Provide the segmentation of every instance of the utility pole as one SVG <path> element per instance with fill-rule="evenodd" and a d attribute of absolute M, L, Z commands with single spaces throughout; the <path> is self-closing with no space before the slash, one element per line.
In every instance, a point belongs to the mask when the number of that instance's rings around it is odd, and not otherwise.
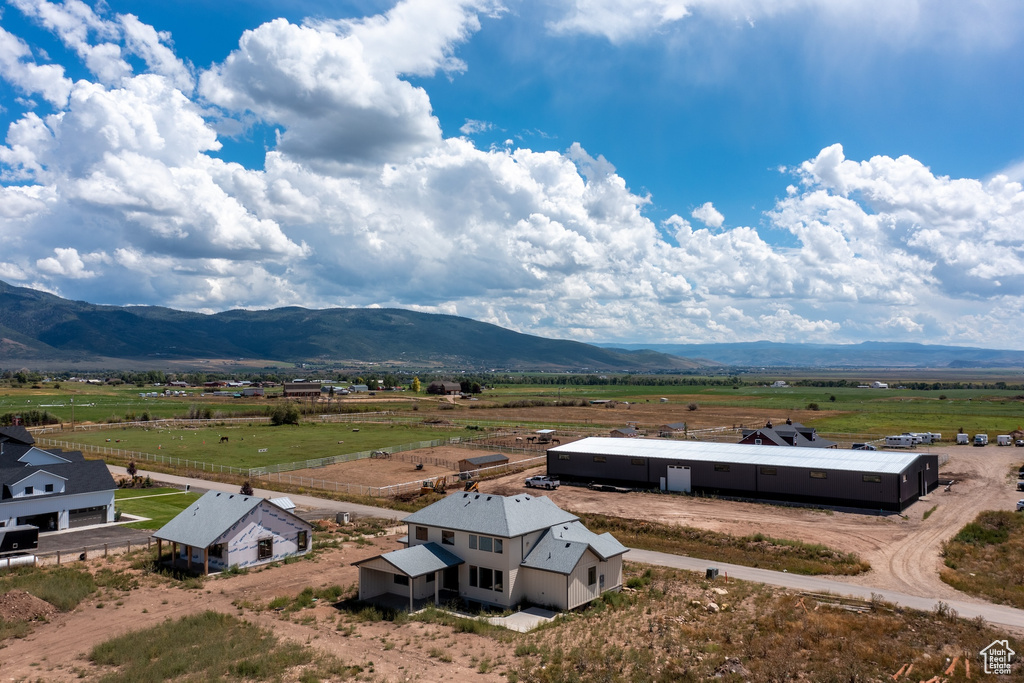
<path fill-rule="evenodd" d="M 75 427 L 74 404 L 74 398 L 72 395 L 70 398 L 71 407 L 72 419 L 72 430 L 73 432 Z"/>

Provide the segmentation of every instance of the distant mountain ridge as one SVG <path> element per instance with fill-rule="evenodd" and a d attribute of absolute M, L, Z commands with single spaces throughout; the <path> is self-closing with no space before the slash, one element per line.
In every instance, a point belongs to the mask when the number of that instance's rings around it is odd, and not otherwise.
<path fill-rule="evenodd" d="M 423 313 L 399 309 L 334 309 L 318 310 L 290 307 L 261 311 L 232 310 L 210 315 L 149 306 L 108 306 L 64 299 L 41 291 L 14 286 L 0 280 L 0 364 L 27 360 L 103 358 L 141 360 L 170 360 L 238 357 L 293 362 L 318 360 L 374 362 L 396 361 L 408 366 L 522 370 L 576 371 L 640 371 L 693 369 L 701 364 L 652 351 L 608 349 L 573 341 L 547 339 L 456 316 Z"/>
<path fill-rule="evenodd" d="M 911 368 L 975 368 L 1024 367 L 1024 351 L 989 349 L 901 342 L 864 342 L 856 344 L 839 344 L 783 343 L 759 341 L 755 342 L 702 344 L 609 344 L 601 346 L 629 349 L 642 348 L 678 356 L 704 360 L 728 366 L 750 367 Z"/>

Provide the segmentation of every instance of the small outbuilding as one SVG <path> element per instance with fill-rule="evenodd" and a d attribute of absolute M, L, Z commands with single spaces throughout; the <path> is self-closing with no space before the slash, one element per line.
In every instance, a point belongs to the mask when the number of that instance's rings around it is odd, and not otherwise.
<path fill-rule="evenodd" d="M 478 456 L 463 459 L 458 461 L 459 471 L 462 472 L 470 471 L 488 467 L 493 467 L 503 465 L 509 462 L 508 456 L 498 453 L 493 454 Z"/>
<path fill-rule="evenodd" d="M 245 568 L 282 560 L 288 557 L 305 554 L 311 548 L 312 528 L 309 523 L 269 500 L 257 497 L 214 491 L 209 491 L 152 535 L 158 541 L 158 561 L 162 560 L 163 542 L 171 543 L 171 565 L 184 563 L 189 571 L 199 569 L 204 574 L 236 567 Z"/>

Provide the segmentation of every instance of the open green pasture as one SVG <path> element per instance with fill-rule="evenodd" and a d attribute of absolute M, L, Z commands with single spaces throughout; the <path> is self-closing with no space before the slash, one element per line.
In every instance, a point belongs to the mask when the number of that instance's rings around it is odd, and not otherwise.
<path fill-rule="evenodd" d="M 115 504 L 117 509 L 127 514 L 149 518 L 152 520 L 124 525 L 130 528 L 153 530 L 159 529 L 199 498 L 200 494 L 192 492 L 184 492 L 178 489 L 154 488 L 150 489 L 120 489 L 115 492 Z"/>
<path fill-rule="evenodd" d="M 202 397 L 200 389 L 192 388 L 187 390 L 190 395 L 185 397 L 139 397 L 140 392 L 163 391 L 167 387 L 149 387 L 92 385 L 64 382 L 58 390 L 53 384 L 43 384 L 40 389 L 24 388 L 3 388 L 0 392 L 0 414 L 15 413 L 32 410 L 47 411 L 64 422 L 94 422 L 141 419 L 144 413 L 148 413 L 151 419 L 168 418 L 187 415 L 192 405 L 210 409 L 217 417 L 224 417 L 264 409 L 267 400 Z"/>
<path fill-rule="evenodd" d="M 961 428 L 968 432 L 1004 433 L 1024 424 L 1024 393 L 1012 390 L 984 389 L 919 390 L 909 389 L 864 389 L 853 387 L 817 387 L 723 386 L 634 386 L 614 385 L 557 387 L 548 385 L 542 386 L 506 385 L 485 393 L 484 399 L 498 404 L 518 399 L 538 398 L 550 401 L 580 399 L 609 399 L 634 403 L 655 403 L 667 397 L 669 409 L 695 402 L 699 408 L 751 408 L 766 415 L 784 417 L 791 413 L 801 413 L 801 421 L 823 432 L 844 433 L 900 433 L 904 431 L 939 431 L 948 439 Z M 485 419 L 486 410 L 473 418 Z M 817 405 L 818 411 L 808 409 L 813 404 Z"/>
<path fill-rule="evenodd" d="M 272 426 L 262 423 L 245 423 L 193 429 L 189 428 L 161 428 L 125 427 L 70 434 L 59 438 L 73 438 L 75 443 L 157 454 L 219 465 L 248 468 L 334 456 L 456 436 L 477 435 L 476 431 L 429 428 L 425 426 L 358 423 L 303 423 L 299 425 Z"/>

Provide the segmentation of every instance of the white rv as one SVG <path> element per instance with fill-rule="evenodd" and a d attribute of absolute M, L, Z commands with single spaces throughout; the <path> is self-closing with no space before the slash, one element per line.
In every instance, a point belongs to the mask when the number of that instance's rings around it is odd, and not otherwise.
<path fill-rule="evenodd" d="M 987 434 L 977 434 L 974 438 L 973 445 L 976 447 L 982 447 L 988 445 L 988 438 Z"/>
<path fill-rule="evenodd" d="M 966 445 L 970 443 L 970 438 L 968 434 L 962 433 L 958 433 L 956 439 L 956 443 L 959 445 Z"/>
<path fill-rule="evenodd" d="M 1007 434 L 1003 434 L 1001 435 L 997 435 L 997 446 L 1013 446 L 1013 441 L 1011 436 Z"/>

